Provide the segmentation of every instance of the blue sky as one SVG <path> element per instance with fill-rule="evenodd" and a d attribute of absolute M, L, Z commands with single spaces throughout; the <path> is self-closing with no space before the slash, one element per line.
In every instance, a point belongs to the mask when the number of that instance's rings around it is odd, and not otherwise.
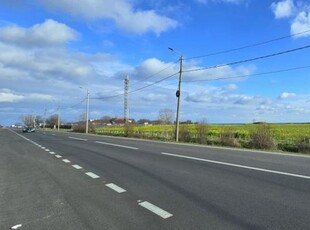
<path fill-rule="evenodd" d="M 56 1 L 40 0 L 0 0 L 0 123 L 6 125 L 20 122 L 22 116 L 31 114 L 41 116 L 55 114 L 59 104 L 62 119 L 66 121 L 77 121 L 85 111 L 85 100 L 87 88 L 90 93 L 90 119 L 96 119 L 106 115 L 123 117 L 123 81 L 126 74 L 130 77 L 130 91 L 137 91 L 129 94 L 130 118 L 158 119 L 159 110 L 168 108 L 176 112 L 176 101 L 175 92 L 177 88 L 180 52 L 184 57 L 184 68 L 181 101 L 181 120 L 201 121 L 205 119 L 210 123 L 246 123 L 254 121 L 283 122 L 310 122 L 310 64 L 309 60 L 310 48 L 249 62 L 232 65 L 222 65 L 229 63 L 246 60 L 310 45 L 310 2 L 306 0 L 169 0 L 152 0 L 148 1 L 128 0 L 60 0 Z M 215 55 L 208 55 L 272 40 L 284 38 L 264 44 Z M 167 47 L 173 47 L 178 53 L 171 52 Z M 172 75 L 169 79 L 159 81 Z M 218 65 L 222 67 L 210 68 Z"/>

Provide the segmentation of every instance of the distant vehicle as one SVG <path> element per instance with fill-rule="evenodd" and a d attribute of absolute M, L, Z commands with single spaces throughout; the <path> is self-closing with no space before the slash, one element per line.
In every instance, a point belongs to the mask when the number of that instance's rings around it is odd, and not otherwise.
<path fill-rule="evenodd" d="M 28 133 L 35 132 L 35 129 L 30 127 L 24 127 L 22 130 L 23 133 Z"/>

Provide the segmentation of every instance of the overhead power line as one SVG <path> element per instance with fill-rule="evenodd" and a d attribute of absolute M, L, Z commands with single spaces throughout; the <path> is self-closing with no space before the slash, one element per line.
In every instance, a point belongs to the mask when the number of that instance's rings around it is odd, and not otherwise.
<path fill-rule="evenodd" d="M 306 66 L 304 66 L 291 68 L 279 70 L 277 70 L 266 72 L 254 74 L 249 74 L 236 76 L 226 77 L 221 77 L 209 79 L 190 80 L 189 81 L 185 80 L 184 82 L 202 82 L 218 80 L 234 79 L 239 78 L 252 77 L 266 75 L 278 73 L 293 71 L 303 69 L 310 68 L 310 65 Z"/>
<path fill-rule="evenodd" d="M 77 103 L 67 108 L 68 109 L 74 108 L 75 107 L 81 104 L 86 101 L 87 98 L 84 98 L 84 99 Z"/>
<path fill-rule="evenodd" d="M 285 54 L 298 51 L 305 49 L 310 48 L 310 45 L 305 46 L 292 49 L 276 53 L 266 55 L 253 58 L 243 60 L 239 61 L 232 62 L 224 64 L 212 66 L 199 68 L 195 69 L 185 70 L 183 70 L 184 74 L 186 71 L 187 73 L 190 72 L 200 71 L 210 69 L 218 68 L 226 66 L 228 66 L 245 63 L 268 58 Z"/>
<path fill-rule="evenodd" d="M 59 107 L 60 110 L 65 110 L 70 109 L 76 107 L 84 102 L 85 102 L 86 98 L 84 98 L 84 99 L 77 103 L 71 106 L 67 107 Z M 47 110 L 46 115 L 53 114 L 55 114 L 56 113 L 58 109 L 54 109 L 50 111 L 48 111 Z"/>
<path fill-rule="evenodd" d="M 177 72 L 175 73 L 170 75 L 157 81 L 142 87 L 136 89 L 128 92 L 128 94 L 134 93 L 145 89 L 159 83 L 175 76 L 179 74 L 179 72 Z M 123 96 L 124 94 L 125 93 L 120 93 L 115 95 L 102 97 L 92 98 L 90 99 L 100 99 L 98 100 L 104 99 L 108 99 L 116 97 Z"/>
<path fill-rule="evenodd" d="M 161 73 L 175 65 L 175 63 L 179 62 L 178 61 L 174 61 L 176 62 L 173 62 L 173 64 L 171 64 L 168 66 L 158 71 L 157 72 L 150 75 L 140 80 L 139 81 L 132 84 L 130 85 L 133 86 L 143 81 L 145 81 Z"/>
<path fill-rule="evenodd" d="M 220 51 L 203 55 L 194 56 L 194 57 L 186 58 L 183 60 L 188 60 L 200 58 L 212 56 L 233 52 L 245 49 L 254 47 L 263 45 L 274 42 L 282 40 L 304 34 L 310 32 L 310 30 L 307 30 L 302 32 L 289 35 L 277 38 L 265 41 L 257 43 L 244 46 L 236 48 Z"/>

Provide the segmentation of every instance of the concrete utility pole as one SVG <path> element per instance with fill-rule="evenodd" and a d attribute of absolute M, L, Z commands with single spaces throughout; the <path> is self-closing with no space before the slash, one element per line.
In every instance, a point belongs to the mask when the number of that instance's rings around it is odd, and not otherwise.
<path fill-rule="evenodd" d="M 85 129 L 85 133 L 88 134 L 89 128 L 89 105 L 90 101 L 89 94 L 90 96 L 89 90 L 87 87 L 86 102 L 86 122 L 85 126 L 86 125 Z M 86 89 L 81 86 L 79 86 L 79 88 L 84 89 Z"/>
<path fill-rule="evenodd" d="M 47 110 L 46 108 L 44 114 L 44 119 L 43 128 L 45 131 L 46 121 L 46 116 Z"/>
<path fill-rule="evenodd" d="M 33 128 L 37 127 L 36 126 L 36 115 L 34 115 L 33 118 Z"/>
<path fill-rule="evenodd" d="M 179 75 L 178 90 L 176 91 L 177 103 L 176 123 L 175 132 L 175 141 L 178 142 L 179 140 L 179 124 L 180 106 L 181 88 L 182 79 L 183 65 L 183 55 L 180 53 L 176 51 L 172 48 L 170 48 L 168 49 L 180 55 L 180 66 Z"/>
<path fill-rule="evenodd" d="M 60 131 L 60 107 L 58 103 L 58 110 L 57 108 L 58 113 L 57 126 L 57 130 Z"/>
<path fill-rule="evenodd" d="M 125 124 L 128 124 L 129 118 L 129 114 L 128 99 L 129 83 L 129 78 L 127 74 L 124 80 L 124 116 Z"/>
<path fill-rule="evenodd" d="M 87 88 L 87 97 L 86 112 L 86 126 L 85 133 L 88 134 L 88 131 L 89 127 L 87 126 L 89 126 L 88 122 L 89 118 L 89 91 Z"/>

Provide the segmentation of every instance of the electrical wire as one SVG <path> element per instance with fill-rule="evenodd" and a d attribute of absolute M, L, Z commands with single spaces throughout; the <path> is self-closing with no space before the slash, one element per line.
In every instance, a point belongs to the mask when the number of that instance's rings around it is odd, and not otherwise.
<path fill-rule="evenodd" d="M 149 76 L 142 79 L 137 82 L 136 82 L 130 85 L 132 86 L 136 85 L 140 82 L 145 81 L 161 73 L 175 65 L 175 63 L 179 62 L 178 61 L 174 61 L 176 62 L 173 62 L 173 64 L 171 64 L 168 66 L 164 68 L 153 74 L 149 75 Z"/>
<path fill-rule="evenodd" d="M 263 45 L 277 41 L 285 39 L 292 37 L 294 37 L 302 34 L 309 33 L 310 31 L 310 30 L 307 30 L 302 32 L 289 35 L 277 38 L 265 41 L 257 43 L 244 46 L 236 48 L 216 52 L 203 55 L 193 56 L 195 57 L 186 58 L 183 60 L 188 60 L 201 58 L 206 57 L 213 56 L 221 54 L 224 54 L 241 50 L 254 47 Z"/>
<path fill-rule="evenodd" d="M 180 73 L 178 72 L 173 74 L 172 74 L 168 76 L 157 81 L 142 87 L 136 89 L 128 92 L 128 94 L 131 94 L 145 89 L 161 82 L 173 77 L 178 74 Z M 126 93 L 122 93 L 120 94 L 109 96 L 104 97 L 90 98 L 93 99 L 100 99 L 98 100 L 104 99 L 108 99 L 120 96 L 122 96 Z"/>
<path fill-rule="evenodd" d="M 234 79 L 239 78 L 253 77 L 258 76 L 273 74 L 278 73 L 293 71 L 303 69 L 310 68 L 310 64 L 309 66 L 304 66 L 291 68 L 287 69 L 277 70 L 266 72 L 254 74 L 240 75 L 239 76 L 223 77 L 208 79 L 192 80 L 188 80 L 190 81 L 185 80 L 182 82 L 202 82 L 218 80 Z"/>
<path fill-rule="evenodd" d="M 218 68 L 226 66 L 228 66 L 245 63 L 268 58 L 277 56 L 293 52 L 299 51 L 305 49 L 310 48 L 310 45 L 305 46 L 301 47 L 300 47 L 293 49 L 280 52 L 266 55 L 253 58 L 243 60 L 239 61 L 232 62 L 224 64 L 207 67 L 204 67 L 195 69 L 183 70 L 184 73 L 199 71 L 210 69 Z"/>
<path fill-rule="evenodd" d="M 77 106 L 86 101 L 86 98 L 84 98 L 84 99 L 77 103 L 71 106 L 66 108 L 67 109 L 71 109 Z"/>

